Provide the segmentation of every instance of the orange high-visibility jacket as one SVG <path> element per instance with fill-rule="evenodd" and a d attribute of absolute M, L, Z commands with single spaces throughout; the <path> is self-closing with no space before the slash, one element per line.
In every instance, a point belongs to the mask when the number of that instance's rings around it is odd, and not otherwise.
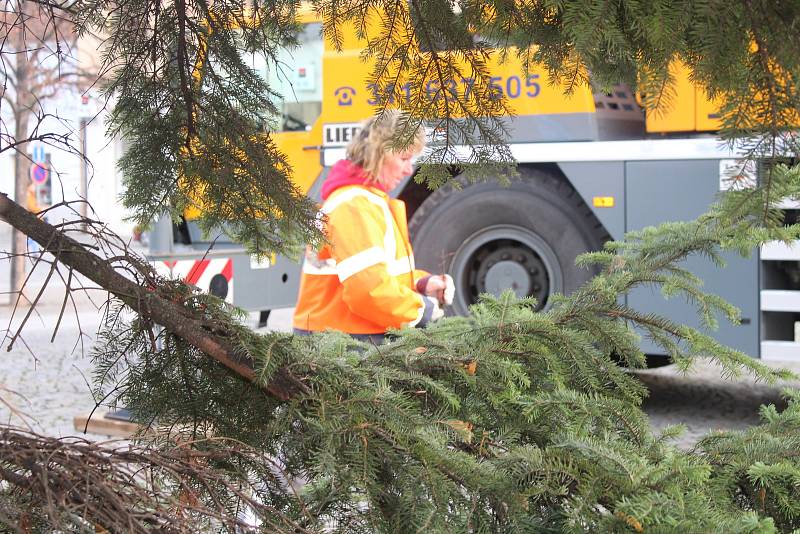
<path fill-rule="evenodd" d="M 334 190 L 322 205 L 321 211 L 327 218 L 326 227 L 327 243 L 318 251 L 308 249 L 303 266 L 298 300 L 295 311 L 293 324 L 296 329 L 312 331 L 334 329 L 353 334 L 368 334 L 385 333 L 388 329 L 406 326 L 422 326 L 430 316 L 433 308 L 432 304 L 416 291 L 417 282 L 429 274 L 414 267 L 414 260 L 407 229 L 405 205 L 402 201 L 390 198 L 385 192 L 377 188 L 364 185 L 345 185 Z"/>

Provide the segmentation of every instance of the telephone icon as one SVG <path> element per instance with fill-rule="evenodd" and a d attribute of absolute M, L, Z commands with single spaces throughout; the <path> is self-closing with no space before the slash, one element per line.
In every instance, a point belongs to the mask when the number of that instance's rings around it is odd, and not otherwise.
<path fill-rule="evenodd" d="M 355 88 L 348 86 L 342 86 L 337 88 L 334 92 L 334 96 L 338 98 L 338 106 L 351 106 L 353 101 L 353 97 L 356 93 Z"/>

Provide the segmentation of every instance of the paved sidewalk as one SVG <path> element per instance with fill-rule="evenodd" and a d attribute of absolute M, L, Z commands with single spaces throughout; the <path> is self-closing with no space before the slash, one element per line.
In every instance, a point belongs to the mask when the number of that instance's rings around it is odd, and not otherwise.
<path fill-rule="evenodd" d="M 93 289 L 86 292 L 74 292 L 67 301 L 63 315 L 61 310 L 65 297 L 65 282 L 54 272 L 47 286 L 41 291 L 50 267 L 42 262 L 33 270 L 33 261 L 26 261 L 26 269 L 29 273 L 25 293 L 28 300 L 10 301 L 10 266 L 11 232 L 9 226 L 0 221 L 0 339 L 2 343 L 0 354 L 0 399 L 9 405 L 0 404 L 0 421 L 24 427 L 29 426 L 35 431 L 52 436 L 74 435 L 72 417 L 83 411 L 89 412 L 94 405 L 89 384 L 92 380 L 92 367 L 89 355 L 101 318 L 101 307 L 108 295 L 86 280 L 78 277 L 75 281 Z M 37 306 L 31 311 L 30 301 L 38 299 Z M 24 320 L 26 325 L 15 339 Z M 66 271 L 62 266 L 61 273 L 66 279 Z M 104 439 L 106 436 L 91 436 Z"/>
<path fill-rule="evenodd" d="M 65 296 L 65 284 L 57 275 L 53 276 L 27 321 L 20 337 L 15 340 L 10 350 L 11 339 L 30 310 L 29 302 L 22 300 L 17 307 L 8 304 L 10 261 L 4 258 L 11 252 L 11 227 L 0 221 L 0 342 L 0 422 L 24 426 L 29 423 L 36 432 L 53 436 L 78 435 L 73 428 L 73 417 L 89 414 L 95 405 L 91 392 L 93 370 L 90 355 L 108 295 L 86 279 L 78 280 L 92 290 L 73 293 L 67 304 L 54 338 L 51 342 Z M 42 263 L 33 272 L 28 282 L 26 295 L 32 300 L 36 298 L 47 276 L 48 266 Z M 267 328 L 278 330 L 290 330 L 291 310 L 273 310 Z M 135 243 L 133 249 L 143 254 L 145 249 Z M 92 439 L 107 439 L 106 436 L 86 435 Z M 251 318 L 252 326 L 256 325 L 258 317 L 255 313 Z"/>

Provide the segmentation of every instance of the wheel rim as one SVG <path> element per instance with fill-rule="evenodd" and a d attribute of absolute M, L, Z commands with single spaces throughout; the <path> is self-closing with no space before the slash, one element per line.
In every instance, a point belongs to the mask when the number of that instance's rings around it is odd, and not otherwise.
<path fill-rule="evenodd" d="M 454 254 L 450 270 L 455 276 L 459 286 L 454 304 L 457 312 L 466 313 L 469 305 L 475 302 L 480 293 L 490 293 L 497 296 L 505 290 L 510 288 L 518 297 L 531 296 L 537 299 L 536 309 L 546 309 L 549 304 L 549 295 L 554 292 L 563 292 L 563 282 L 559 260 L 551 247 L 539 236 L 526 228 L 510 225 L 497 225 L 482 229 L 468 237 Z"/>

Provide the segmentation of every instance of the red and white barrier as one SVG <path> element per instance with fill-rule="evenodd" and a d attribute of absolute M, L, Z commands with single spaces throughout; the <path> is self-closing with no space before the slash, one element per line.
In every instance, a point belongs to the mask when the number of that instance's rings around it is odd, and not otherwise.
<path fill-rule="evenodd" d="M 197 286 L 202 291 L 217 295 L 229 303 L 233 303 L 233 269 L 232 258 L 216 258 L 214 259 L 156 261 L 152 262 L 157 272 L 164 277 L 183 280 L 185 283 Z"/>

